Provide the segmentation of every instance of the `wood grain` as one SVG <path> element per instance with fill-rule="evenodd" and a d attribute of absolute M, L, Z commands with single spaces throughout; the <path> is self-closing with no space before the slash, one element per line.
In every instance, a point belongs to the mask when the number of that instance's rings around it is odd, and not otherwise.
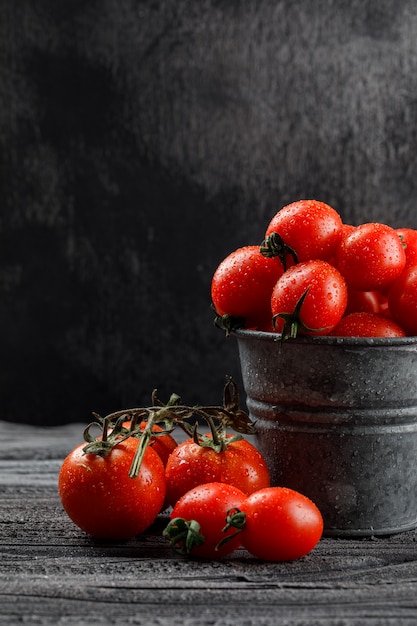
<path fill-rule="evenodd" d="M 79 439 L 79 424 L 45 433 L 45 429 L 26 428 L 26 446 L 19 450 L 17 437 L 9 437 L 8 445 L 0 445 L 0 624 L 121 624 L 209 626 L 271 626 L 276 624 L 306 626 L 413 625 L 417 618 L 417 563 L 416 532 L 409 532 L 385 538 L 354 540 L 323 539 L 310 555 L 292 563 L 269 563 L 255 560 L 243 548 L 221 561 L 202 561 L 179 558 L 170 550 L 160 534 L 168 518 L 165 512 L 144 535 L 127 542 L 95 542 L 75 527 L 62 510 L 56 490 L 56 481 L 63 454 Z M 0 433 L 4 434 L 7 425 L 0 421 Z M 39 457 L 39 449 L 51 451 Z"/>

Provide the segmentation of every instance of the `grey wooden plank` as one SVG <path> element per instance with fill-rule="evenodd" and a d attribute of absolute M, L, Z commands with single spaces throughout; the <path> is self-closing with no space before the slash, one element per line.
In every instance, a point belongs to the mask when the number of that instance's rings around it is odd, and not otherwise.
<path fill-rule="evenodd" d="M 268 626 L 272 625 L 377 626 L 417 624 L 417 533 L 413 531 L 389 537 L 351 540 L 324 538 L 310 555 L 290 563 L 268 563 L 255 559 L 242 549 L 221 561 L 203 561 L 181 558 L 173 553 L 161 535 L 168 513 L 160 515 L 153 526 L 144 534 L 127 542 L 97 542 L 88 537 L 73 524 L 62 509 L 56 487 L 56 480 L 62 458 L 35 458 L 34 451 L 41 445 L 62 440 L 60 428 L 46 435 L 40 429 L 33 429 L 22 454 L 24 460 L 0 457 L 0 624 L 135 624 L 215 626 Z M 63 428 L 66 446 L 71 447 L 80 427 Z M 12 448 L 17 451 L 18 439 L 11 438 Z"/>
<path fill-rule="evenodd" d="M 15 459 L 20 461 L 28 458 L 41 460 L 46 459 L 63 459 L 76 444 L 83 442 L 83 432 L 87 423 L 76 423 L 53 427 L 42 427 L 24 424 L 16 424 L 4 421 L 0 421 L 0 459 L 7 460 Z"/>
<path fill-rule="evenodd" d="M 23 622 L 32 616 L 53 617 L 59 623 L 63 615 L 76 619 L 89 618 L 91 624 L 101 614 L 101 623 L 166 623 L 175 621 L 181 614 L 181 623 L 221 625 L 234 623 L 246 625 L 269 623 L 286 624 L 309 624 L 313 623 L 338 624 L 398 624 L 411 623 L 415 616 L 415 605 L 410 604 L 409 598 L 399 598 L 394 606 L 389 598 L 376 600 L 372 596 L 366 600 L 356 597 L 351 589 L 342 594 L 331 591 L 324 593 L 313 589 L 310 594 L 292 589 L 254 589 L 246 586 L 239 589 L 222 586 L 215 589 L 206 586 L 199 590 L 146 589 L 123 587 L 112 588 L 91 584 L 87 581 L 65 587 L 57 581 L 46 584 L 42 581 L 32 584 L 30 594 L 19 589 L 2 595 L 1 617 L 12 619 L 18 609 Z M 363 593 L 367 594 L 368 590 L 364 588 Z"/>
<path fill-rule="evenodd" d="M 73 423 L 55 427 L 41 427 L 34 425 L 14 424 L 0 420 L 0 460 L 10 461 L 15 460 L 20 462 L 28 459 L 43 460 L 57 459 L 62 462 L 66 455 L 77 445 L 83 443 L 83 433 L 88 423 Z M 182 430 L 177 429 L 174 434 L 176 441 L 181 442 L 187 437 Z M 93 434 L 99 434 L 98 428 Z M 254 437 L 250 437 L 250 441 L 254 441 Z"/>
<path fill-rule="evenodd" d="M 45 605 L 49 616 L 67 615 L 81 619 L 83 612 L 104 611 L 109 619 L 125 620 L 129 623 L 150 623 L 157 615 L 167 623 L 175 618 L 180 605 L 184 620 L 198 624 L 229 624 L 232 615 L 248 624 L 268 623 L 278 611 L 287 620 L 278 623 L 315 623 L 302 620 L 315 619 L 331 623 L 331 618 L 349 620 L 341 624 L 366 616 L 366 623 L 387 623 L 403 623 L 417 615 L 416 585 L 417 577 L 417 558 L 409 547 L 415 538 L 413 533 L 372 541 L 323 539 L 314 552 L 299 561 L 282 564 L 259 562 L 240 549 L 231 557 L 221 561 L 206 562 L 176 558 L 161 538 L 159 532 L 164 523 L 163 517 L 145 536 L 125 543 L 107 544 L 94 542 L 73 526 L 60 508 L 56 494 L 49 488 L 39 486 L 26 490 L 24 502 L 18 491 L 6 507 L 0 497 L 1 525 L 0 554 L 1 600 L 0 617 L 11 620 L 17 607 L 22 620 L 33 614 L 42 617 Z M 204 608 L 210 607 L 210 621 L 204 617 Z"/>

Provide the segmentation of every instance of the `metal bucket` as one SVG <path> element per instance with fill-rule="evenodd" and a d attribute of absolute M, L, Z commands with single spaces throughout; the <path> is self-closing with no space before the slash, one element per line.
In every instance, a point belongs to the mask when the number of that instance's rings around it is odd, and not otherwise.
<path fill-rule="evenodd" d="M 269 466 L 273 485 L 289 486 L 311 498 L 322 512 L 326 536 L 364 536 L 393 534 L 417 527 L 417 468 L 416 464 L 417 440 L 417 337 L 385 339 L 341 338 L 322 336 L 291 339 L 281 343 L 278 334 L 244 330 L 235 332 L 238 343 L 243 381 L 249 413 L 257 423 L 257 443 Z"/>

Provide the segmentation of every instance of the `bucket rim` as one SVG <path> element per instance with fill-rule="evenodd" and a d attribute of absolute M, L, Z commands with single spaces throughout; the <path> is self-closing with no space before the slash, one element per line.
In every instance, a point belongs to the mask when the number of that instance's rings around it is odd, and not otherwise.
<path fill-rule="evenodd" d="M 299 336 L 295 338 L 289 338 L 285 340 L 284 344 L 298 344 L 335 346 L 342 346 L 377 347 L 385 346 L 390 347 L 397 347 L 413 345 L 417 345 L 417 336 L 395 337 L 343 337 L 324 335 L 317 335 L 315 336 Z M 235 329 L 230 333 L 238 339 L 250 339 L 269 342 L 281 343 L 281 334 L 272 332 L 246 329 Z"/>

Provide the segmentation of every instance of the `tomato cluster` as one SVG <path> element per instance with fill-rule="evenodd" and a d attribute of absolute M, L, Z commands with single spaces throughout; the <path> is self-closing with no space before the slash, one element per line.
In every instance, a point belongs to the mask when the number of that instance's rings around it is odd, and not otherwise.
<path fill-rule="evenodd" d="M 318 542 L 322 533 L 323 521 L 315 505 L 299 493 L 281 488 L 270 487 L 270 474 L 265 460 L 257 448 L 241 435 L 253 433 L 254 427 L 247 414 L 240 409 L 236 383 L 229 379 L 225 386 L 223 407 L 187 407 L 180 405 L 178 397 L 164 406 L 158 401 L 151 407 L 116 413 L 93 422 L 84 431 L 85 443 L 79 445 L 63 460 L 58 479 L 58 490 L 64 510 L 77 526 L 96 539 L 127 540 L 147 530 L 161 511 L 172 507 L 171 520 L 164 532 L 174 548 L 184 554 L 206 558 L 219 558 L 242 546 L 259 558 L 270 560 L 291 560 L 307 554 Z M 192 416 L 204 417 L 211 431 L 202 435 L 198 430 L 198 421 L 187 423 Z M 171 434 L 175 425 L 191 435 L 179 444 Z M 92 426 L 100 428 L 100 435 L 94 438 L 90 431 Z M 227 432 L 230 426 L 235 432 Z"/>
<path fill-rule="evenodd" d="M 248 496 L 238 489 L 230 485 L 214 482 L 196 487 L 185 494 L 175 505 L 171 514 L 171 521 L 163 533 L 180 553 L 203 558 L 213 558 L 229 554 L 241 545 L 254 556 L 263 560 L 278 561 L 294 560 L 306 555 L 314 548 L 322 536 L 323 528 L 323 521 L 321 513 L 312 501 L 298 492 L 284 487 L 269 487 L 256 491 Z"/>
<path fill-rule="evenodd" d="M 228 332 L 236 327 L 278 333 L 285 339 L 295 337 L 299 334 L 368 337 L 399 337 L 417 335 L 417 230 L 406 228 L 395 229 L 383 223 L 364 223 L 357 226 L 345 224 L 337 211 L 326 203 L 315 200 L 299 200 L 279 209 L 265 229 L 265 237 L 260 245 L 248 245 L 234 251 L 219 264 L 212 278 L 211 295 L 217 323 Z"/>
<path fill-rule="evenodd" d="M 148 528 L 163 508 L 174 505 L 184 494 L 194 487 L 214 481 L 233 485 L 246 495 L 270 485 L 269 470 L 263 457 L 256 447 L 246 439 L 228 435 L 219 450 L 210 445 L 212 434 L 200 435 L 198 443 L 191 437 L 178 445 L 172 436 L 164 434 L 154 438 L 150 446 L 146 448 L 138 475 L 130 478 L 129 473 L 139 442 L 137 438 L 132 437 L 119 442 L 106 454 L 85 453 L 85 444 L 80 444 L 65 459 L 60 470 L 58 487 L 62 503 L 68 515 L 84 531 L 97 538 L 125 539 L 136 535 Z"/>

